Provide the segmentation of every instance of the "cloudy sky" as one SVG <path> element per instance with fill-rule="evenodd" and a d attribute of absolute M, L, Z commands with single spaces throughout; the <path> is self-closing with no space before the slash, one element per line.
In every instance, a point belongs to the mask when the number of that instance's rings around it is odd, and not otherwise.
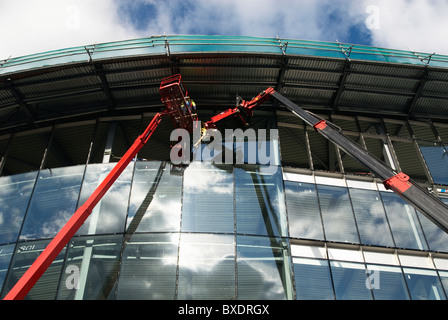
<path fill-rule="evenodd" d="M 167 34 L 239 35 L 288 38 L 351 43 L 433 53 L 448 54 L 448 0 L 13 0 L 0 0 L 0 27 L 3 32 L 0 36 L 0 59 L 75 46 Z"/>

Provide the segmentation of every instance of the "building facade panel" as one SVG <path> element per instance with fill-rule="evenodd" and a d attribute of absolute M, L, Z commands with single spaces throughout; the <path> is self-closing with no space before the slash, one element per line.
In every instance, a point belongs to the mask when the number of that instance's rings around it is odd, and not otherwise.
<path fill-rule="evenodd" d="M 217 143 L 205 140 L 193 147 L 191 162 L 175 166 L 170 160 L 172 124 L 164 120 L 144 149 L 134 159 L 28 295 L 26 299 L 221 299 L 375 300 L 448 299 L 448 235 L 394 193 L 385 189 L 376 176 L 281 106 L 269 101 L 255 112 L 246 138 Z M 396 170 L 403 171 L 448 204 L 447 151 L 448 116 L 444 107 L 448 58 L 437 55 L 426 64 L 412 52 L 331 43 L 268 38 L 168 36 L 74 48 L 0 62 L 0 85 L 10 78 L 14 81 L 0 86 L 0 236 L 0 290 L 3 298 L 63 225 L 106 176 L 161 107 L 158 89 L 161 78 L 180 72 L 197 104 L 200 120 L 204 121 L 235 104 L 236 93 L 248 98 L 271 86 L 329 122 L 360 146 Z M 421 90 L 417 89 L 425 74 L 431 76 Z M 444 102 L 435 107 L 424 103 L 438 99 Z"/>

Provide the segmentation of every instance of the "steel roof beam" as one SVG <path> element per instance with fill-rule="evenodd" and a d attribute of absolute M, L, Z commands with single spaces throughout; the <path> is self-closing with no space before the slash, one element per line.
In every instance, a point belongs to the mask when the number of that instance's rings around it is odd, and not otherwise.
<path fill-rule="evenodd" d="M 92 63 L 95 73 L 100 80 L 101 84 L 101 87 L 106 97 L 106 99 L 108 103 L 108 111 L 112 111 L 116 108 L 116 104 L 112 95 L 111 92 L 108 82 L 106 78 L 104 69 L 102 64 L 98 63 Z"/>
<path fill-rule="evenodd" d="M 9 90 L 11 94 L 14 98 L 20 109 L 25 113 L 28 118 L 30 123 L 34 123 L 36 119 L 37 115 L 37 110 L 24 101 L 23 97 L 22 96 L 15 87 L 12 80 L 9 77 L 6 81 L 6 86 Z"/>
<path fill-rule="evenodd" d="M 419 83 L 417 90 L 411 103 L 407 109 L 406 113 L 410 116 L 412 116 L 412 114 L 418 101 L 423 95 L 424 88 L 428 80 L 428 73 L 429 75 L 428 67 L 425 67 L 425 69 Z"/>
<path fill-rule="evenodd" d="M 351 60 L 347 59 L 344 68 L 339 84 L 339 87 L 332 104 L 333 111 L 337 111 L 338 106 L 341 96 L 345 89 L 348 76 L 350 74 L 351 64 Z"/>

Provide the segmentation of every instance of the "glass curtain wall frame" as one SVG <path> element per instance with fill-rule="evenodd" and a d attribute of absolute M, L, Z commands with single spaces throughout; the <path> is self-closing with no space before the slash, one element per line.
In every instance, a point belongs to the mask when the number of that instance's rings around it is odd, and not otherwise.
<path fill-rule="evenodd" d="M 293 257 L 293 264 L 295 284 L 296 296 L 296 300 L 334 300 L 335 297 L 332 279 L 329 263 L 327 260 L 319 259 L 299 258 Z"/>
<path fill-rule="evenodd" d="M 183 206 L 182 223 L 182 232 L 189 232 L 229 233 L 233 234 L 235 229 L 234 194 L 234 169 L 232 165 L 214 165 L 210 163 L 202 162 L 193 162 L 185 170 L 184 175 L 182 208 Z"/>
<path fill-rule="evenodd" d="M 394 247 L 395 245 L 389 225 L 389 222 L 385 212 L 379 191 L 354 188 L 349 188 L 350 199 L 352 204 L 360 237 L 361 243 L 375 246 L 390 247 Z"/>
<path fill-rule="evenodd" d="M 287 222 L 283 182 L 281 168 L 272 166 L 261 166 L 245 165 L 241 167 L 235 167 L 235 198 L 236 234 L 246 234 L 284 237 L 288 236 Z"/>
<path fill-rule="evenodd" d="M 358 231 L 347 187 L 342 187 L 317 184 L 317 190 L 322 216 L 325 235 L 327 241 L 333 241 L 353 243 L 360 243 Z"/>
<path fill-rule="evenodd" d="M 406 281 L 408 285 L 411 296 L 413 300 L 447 300 L 446 296 L 437 272 L 436 270 L 423 269 L 417 268 L 412 268 L 406 267 L 402 269 L 404 271 Z"/>
<path fill-rule="evenodd" d="M 0 177 L 0 244 L 16 242 L 18 238 L 32 194 L 35 185 L 38 172 L 34 172 L 26 173 L 15 175 Z"/>
<path fill-rule="evenodd" d="M 237 267 L 238 299 L 243 300 L 276 300 L 293 299 L 294 295 L 292 272 L 292 264 L 288 238 L 257 236 L 247 236 L 237 235 Z"/>
<path fill-rule="evenodd" d="M 403 251 L 387 250 L 370 247 L 353 245 L 349 246 L 319 244 L 306 241 L 296 242 L 291 245 L 294 269 L 299 271 L 294 273 L 297 296 L 299 300 L 317 296 L 323 299 L 352 300 L 369 299 L 382 300 L 445 300 L 448 269 L 447 256 L 434 256 L 430 254 L 422 255 L 421 251 Z M 354 276 L 347 281 L 349 274 Z M 333 297 L 333 287 L 336 293 Z"/>
<path fill-rule="evenodd" d="M 291 181 L 284 180 L 285 192 L 289 226 L 289 231 L 290 237 L 304 239 L 325 240 L 322 219 L 320 212 L 319 203 L 315 184 Z"/>
<path fill-rule="evenodd" d="M 393 192 L 384 190 L 383 186 L 372 182 L 339 179 L 291 173 L 287 172 L 284 177 L 286 201 L 289 224 L 289 233 L 292 238 L 305 239 L 321 241 L 334 241 L 344 243 L 355 243 L 383 247 L 394 247 L 406 249 L 429 250 L 440 252 L 448 252 L 446 244 L 447 234 L 428 219 Z M 328 229 L 329 221 L 332 212 L 338 212 L 345 219 L 340 219 Z M 347 240 L 347 232 L 338 232 L 337 227 L 349 230 L 348 236 L 352 235 L 353 240 Z M 338 200 L 342 197 L 343 201 L 338 206 Z M 339 206 L 345 209 L 338 211 Z M 358 234 L 360 239 L 356 240 Z"/>
<path fill-rule="evenodd" d="M 125 228 L 128 206 L 134 163 L 135 162 L 131 162 L 100 201 L 95 207 L 90 215 L 76 233 L 78 235 L 88 235 L 114 233 L 123 233 Z M 86 169 L 80 193 L 78 207 L 83 204 L 112 169 L 116 163 L 110 163 L 108 164 L 89 164 Z"/>
<path fill-rule="evenodd" d="M 123 242 L 123 235 L 118 235 L 96 236 L 89 236 L 75 237 L 69 242 L 62 274 L 59 284 L 58 296 L 57 300 L 102 300 L 115 299 L 115 293 L 117 282 Z"/>
<path fill-rule="evenodd" d="M 235 246 L 235 235 L 216 234 L 182 233 L 180 237 L 181 240 L 179 249 L 178 272 L 178 284 L 177 299 L 185 300 L 200 300 L 204 299 L 221 300 L 232 300 L 237 298 Z M 241 288 L 238 286 L 238 295 L 240 295 Z"/>
<path fill-rule="evenodd" d="M 125 238 L 123 245 L 121 262 L 116 296 L 118 300 L 169 300 L 176 299 L 177 285 L 179 242 L 180 238 L 179 233 L 153 233 L 143 234 L 134 234 Z"/>
<path fill-rule="evenodd" d="M 17 244 L 8 272 L 7 277 L 4 283 L 2 293 L 2 298 L 4 298 L 35 260 L 39 256 L 49 243 L 49 240 L 40 240 L 38 241 L 21 242 Z M 64 247 L 46 271 L 29 292 L 23 300 L 55 300 L 62 270 L 67 247 Z"/>
<path fill-rule="evenodd" d="M 25 241 L 49 238 L 53 238 L 76 210 L 81 186 L 84 176 L 85 166 L 75 166 L 73 167 L 51 169 L 44 169 L 40 171 L 31 198 L 19 238 L 21 241 Z"/>
<path fill-rule="evenodd" d="M 433 180 L 435 184 L 442 185 L 448 185 L 448 170 L 446 170 L 448 167 L 448 148 L 445 144 L 441 143 L 420 141 L 418 145 Z"/>
<path fill-rule="evenodd" d="M 136 161 L 132 181 L 128 213 L 126 223 L 126 232 L 129 236 L 135 233 L 150 232 L 179 232 L 181 223 L 183 183 L 184 169 L 173 166 L 168 162 L 158 161 Z"/>
<path fill-rule="evenodd" d="M 3 286 L 5 282 L 13 255 L 15 250 L 15 244 L 10 244 L 6 245 L 1 245 L 0 248 L 0 294 L 1 294 Z"/>

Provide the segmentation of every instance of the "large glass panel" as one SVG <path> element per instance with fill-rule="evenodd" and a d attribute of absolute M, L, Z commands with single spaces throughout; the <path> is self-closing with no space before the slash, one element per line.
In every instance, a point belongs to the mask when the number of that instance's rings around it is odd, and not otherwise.
<path fill-rule="evenodd" d="M 404 276 L 400 267 L 392 266 L 371 265 L 367 265 L 369 276 L 369 282 L 373 291 L 374 299 L 379 300 L 408 300 L 410 299 L 406 285 L 405 281 Z"/>
<path fill-rule="evenodd" d="M 20 237 L 21 240 L 26 240 L 44 238 L 51 238 L 55 236 L 75 212 L 84 171 L 85 166 L 75 166 L 63 168 L 41 170 L 38 177 Z"/>
<path fill-rule="evenodd" d="M 393 246 L 394 244 L 381 199 L 378 191 L 349 188 L 349 190 L 356 219 L 362 244 L 382 246 Z"/>
<path fill-rule="evenodd" d="M 439 279 L 435 270 L 422 269 L 410 268 L 403 268 L 411 296 L 412 300 L 442 300 L 446 299 L 444 292 Z"/>
<path fill-rule="evenodd" d="M 371 291 L 367 276 L 366 270 L 364 264 L 348 262 L 330 261 L 332 275 L 336 297 L 337 300 L 368 300 L 372 299 Z"/>
<path fill-rule="evenodd" d="M 263 300 L 271 300 L 292 299 L 293 295 L 290 254 L 288 247 L 288 243 L 284 238 L 267 237 L 237 236 L 237 259 L 238 281 L 238 299 Z"/>
<path fill-rule="evenodd" d="M 285 181 L 285 187 L 287 206 L 290 235 L 292 237 L 321 240 L 324 240 L 321 217 L 318 202 L 316 188 L 314 184 L 304 183 L 299 182 Z"/>
<path fill-rule="evenodd" d="M 0 243 L 7 243 L 16 241 L 18 236 L 34 185 L 37 174 L 37 172 L 23 174 L 10 176 L 0 178 Z"/>
<path fill-rule="evenodd" d="M 421 144 L 420 149 L 423 155 L 430 172 L 433 179 L 436 184 L 448 185 L 448 150 L 445 146 L 441 144 L 425 145 Z"/>
<path fill-rule="evenodd" d="M 11 259 L 13 254 L 15 245 L 11 243 L 11 245 L 0 246 L 0 293 L 3 286 L 10 264 Z"/>
<path fill-rule="evenodd" d="M 31 265 L 47 246 L 50 241 L 37 241 L 33 242 L 29 242 L 19 243 L 10 268 L 7 280 L 5 281 L 2 296 L 4 297 L 13 287 Z M 57 256 L 52 263 L 26 296 L 24 300 L 52 300 L 56 299 L 56 294 L 61 274 L 66 249 L 64 248 Z"/>
<path fill-rule="evenodd" d="M 176 231 L 180 231 L 180 222 L 182 203 L 181 204 L 182 186 L 182 171 L 165 162 L 139 161 L 135 163 L 135 168 L 131 192 L 127 224 L 127 232 L 131 234 L 135 232 L 153 232 Z"/>
<path fill-rule="evenodd" d="M 330 273 L 329 264 L 327 260 L 310 259 L 302 258 L 294 258 L 293 261 L 296 292 L 296 296 L 298 300 L 333 300 L 334 296 Z"/>
<path fill-rule="evenodd" d="M 418 216 L 420 221 L 430 250 L 435 251 L 444 252 L 448 252 L 448 234 L 441 229 L 434 223 L 425 216 L 418 211 L 417 210 Z"/>
<path fill-rule="evenodd" d="M 135 300 L 133 299 L 143 300 L 147 299 L 156 300 L 174 299 L 176 290 L 176 278 L 179 234 L 173 233 L 171 234 L 136 234 L 124 243 L 123 253 L 118 284 L 117 299 L 121 300 L 128 299 Z"/>
<path fill-rule="evenodd" d="M 218 166 L 210 164 L 198 162 L 194 162 L 185 170 L 184 179 L 182 225 L 182 230 L 192 232 L 211 232 L 234 233 L 234 197 L 233 166 L 228 165 Z"/>
<path fill-rule="evenodd" d="M 125 219 L 128 207 L 130 187 L 132 179 L 133 163 L 131 163 L 123 172 L 96 206 L 84 224 L 82 225 L 77 234 L 89 234 L 112 233 L 117 233 L 124 232 L 125 224 Z M 86 171 L 84 180 L 81 191 L 79 207 L 87 200 L 97 187 L 106 177 L 108 173 L 112 170 L 116 163 L 98 164 L 88 165 Z"/>
<path fill-rule="evenodd" d="M 353 213 L 349 197 L 347 188 L 323 185 L 317 185 L 319 201 L 321 208 L 325 232 L 326 240 L 330 241 L 334 241 L 354 243 L 359 243 L 359 240 Z"/>
<path fill-rule="evenodd" d="M 179 252 L 179 270 L 178 299 L 235 299 L 236 295 L 235 268 L 235 244 L 233 235 L 191 234 L 182 234 Z"/>
<path fill-rule="evenodd" d="M 395 242 L 396 246 L 400 248 L 416 249 L 421 250 L 428 250 L 427 245 L 422 232 L 415 210 L 401 198 L 393 192 L 381 192 L 381 196 L 384 204 L 387 216 Z"/>
<path fill-rule="evenodd" d="M 78 237 L 73 239 L 70 243 L 59 291 L 58 299 L 69 300 L 98 300 L 113 299 L 117 281 L 120 256 L 122 245 L 122 236 L 115 236 L 85 237 Z"/>
<path fill-rule="evenodd" d="M 279 167 L 271 166 L 267 167 L 263 166 L 250 166 L 246 165 L 239 168 L 235 168 L 235 192 L 237 233 L 244 234 L 253 234 L 275 236 L 287 236 L 286 213 L 281 170 Z"/>

